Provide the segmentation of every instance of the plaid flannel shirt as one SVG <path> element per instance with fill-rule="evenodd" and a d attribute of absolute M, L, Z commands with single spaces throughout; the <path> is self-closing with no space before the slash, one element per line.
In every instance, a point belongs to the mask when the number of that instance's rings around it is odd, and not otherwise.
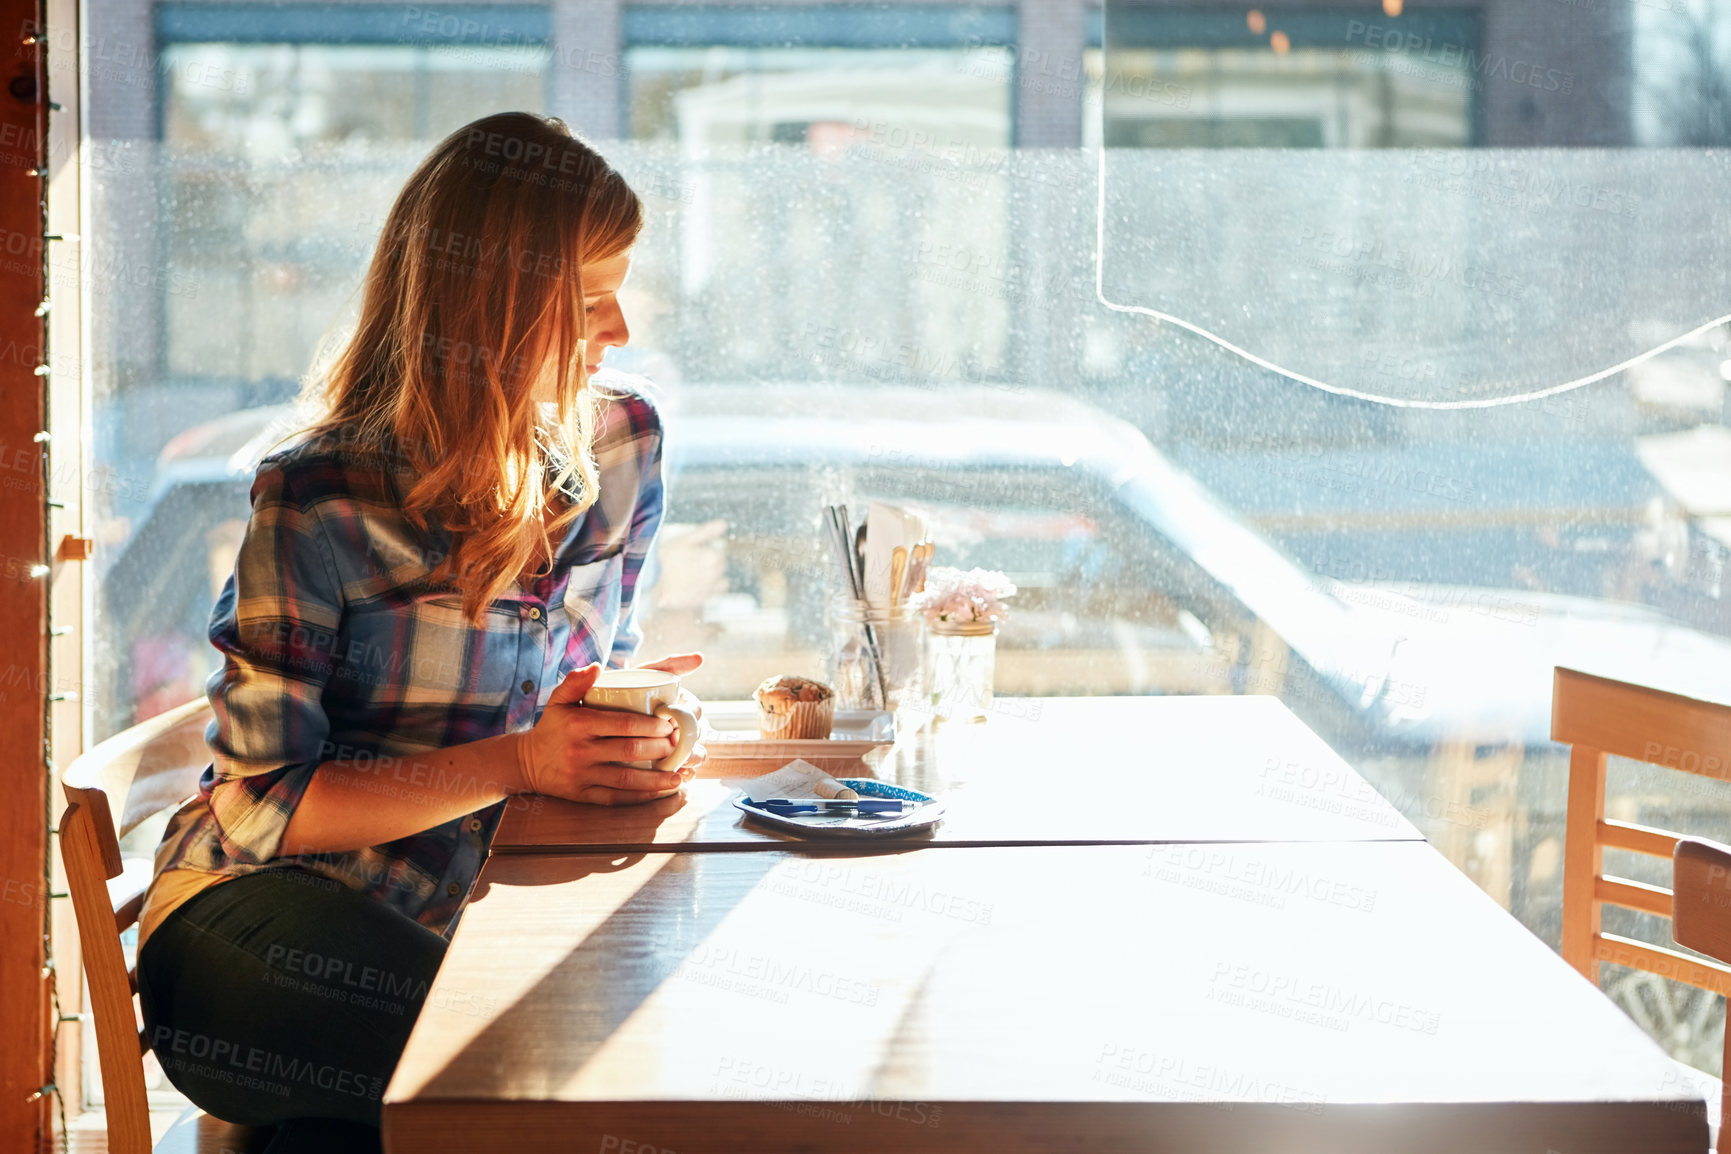
<path fill-rule="evenodd" d="M 557 544 L 552 573 L 525 586 L 514 582 L 491 606 L 479 628 L 463 618 L 459 593 L 426 580 L 446 553 L 450 535 L 436 526 L 420 532 L 402 514 L 402 500 L 415 476 L 399 456 L 388 464 L 329 439 L 307 440 L 263 459 L 251 488 L 252 512 L 234 567 L 214 606 L 209 637 L 225 659 L 206 687 L 214 717 L 205 734 L 215 758 L 201 776 L 199 792 L 172 817 L 156 854 L 156 874 L 182 869 L 229 876 L 292 864 L 341 882 L 448 936 L 474 882 L 507 803 L 497 802 L 409 837 L 353 852 L 278 857 L 284 829 L 321 761 L 346 760 L 372 765 L 380 794 L 433 785 L 417 754 L 533 726 L 553 688 L 571 671 L 594 661 L 619 668 L 633 657 L 641 636 L 633 614 L 638 580 L 663 512 L 661 421 L 644 381 L 608 373 L 614 395 L 602 405 L 595 445 L 600 497 Z"/>

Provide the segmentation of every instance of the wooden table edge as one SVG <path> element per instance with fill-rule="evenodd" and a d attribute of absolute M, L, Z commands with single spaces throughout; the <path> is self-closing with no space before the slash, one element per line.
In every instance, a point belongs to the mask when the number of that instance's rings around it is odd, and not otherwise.
<path fill-rule="evenodd" d="M 388 1154 L 435 1149 L 462 1131 L 465 1151 L 521 1154 L 578 1149 L 676 1151 L 680 1154 L 770 1154 L 819 1149 L 840 1154 L 880 1154 L 885 1148 L 913 1154 L 990 1151 L 994 1154 L 1043 1154 L 1074 1147 L 1079 1134 L 1087 1134 L 1091 1148 L 1119 1150 L 1191 1150 L 1233 1154 L 1275 1149 L 1327 1150 L 1345 1154 L 1458 1154 L 1463 1150 L 1623 1150 L 1645 1154 L 1702 1154 L 1709 1138 L 1705 1100 L 1569 1101 L 1438 1103 L 1290 1103 L 1255 1101 L 941 1101 L 792 1099 L 547 1101 L 452 1098 L 394 1101 L 386 1096 L 382 1129 Z M 1229 1138 L 1222 1133 L 1223 1114 L 1235 1118 Z"/>
<path fill-rule="evenodd" d="M 921 839 L 806 839 L 723 841 L 589 843 L 557 842 L 492 846 L 488 857 L 603 855 L 694 852 L 713 853 L 781 851 L 851 853 L 930 849 L 1027 848 L 1050 847 L 1201 845 L 1321 845 L 1430 844 L 1422 834 L 1412 836 L 1303 838 L 1199 838 L 1187 837 L 1159 838 L 1054 840 L 1050 839 L 979 839 L 940 841 Z"/>

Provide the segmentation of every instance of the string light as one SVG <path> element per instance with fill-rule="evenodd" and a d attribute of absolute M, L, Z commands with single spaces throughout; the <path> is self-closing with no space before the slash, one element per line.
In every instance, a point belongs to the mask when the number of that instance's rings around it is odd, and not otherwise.
<path fill-rule="evenodd" d="M 1404 0 L 1383 0 L 1383 10 L 1386 16 L 1391 17 L 1397 17 L 1402 14 L 1404 6 Z"/>
<path fill-rule="evenodd" d="M 1266 18 L 1260 9 L 1251 9 L 1247 15 L 1247 25 L 1251 33 L 1260 36 L 1266 31 Z"/>
<path fill-rule="evenodd" d="M 1270 39 L 1271 47 L 1276 54 L 1283 55 L 1290 51 L 1290 40 L 1285 32 L 1277 30 L 1272 35 Z"/>
<path fill-rule="evenodd" d="M 1275 363 L 1187 319 L 1165 311 L 1109 300 L 1105 291 L 1106 211 L 1106 148 L 1096 151 L 1097 179 L 1096 230 L 1094 255 L 1094 294 L 1101 306 L 1115 312 L 1138 315 L 1176 326 L 1206 340 L 1252 364 L 1293 381 L 1327 393 L 1397 408 L 1420 410 L 1460 410 L 1504 407 L 1563 394 L 1614 376 L 1711 331 L 1731 323 L 1731 313 L 1716 317 L 1654 348 L 1599 371 L 1544 388 L 1504 396 L 1459 400 L 1415 400 L 1391 397 L 1329 383 Z"/>
<path fill-rule="evenodd" d="M 42 976 L 50 991 L 55 1021 L 49 1035 L 49 1070 L 58 1071 L 61 1063 L 60 1039 L 64 1025 L 83 1021 L 83 1014 L 67 1014 L 62 1007 L 59 977 L 53 954 L 52 934 L 45 934 Z M 33 1102 L 52 1095 L 58 1113 L 59 1147 L 63 1154 L 71 1149 L 71 1130 L 68 1124 L 66 1095 L 57 1082 L 50 1080 L 26 1099 Z M 22 29 L 20 45 L 47 47 L 40 5 L 38 20 Z M 45 889 L 51 898 L 62 898 L 68 895 L 54 891 L 52 885 L 52 856 L 50 852 L 43 859 Z M 42 180 L 48 176 L 48 163 L 39 161 L 27 169 L 27 177 Z M 47 579 L 53 574 L 51 565 L 37 564 L 28 568 L 30 578 Z M 39 95 L 50 112 L 63 112 L 60 104 L 47 98 L 46 84 L 42 83 Z M 34 308 L 34 316 L 39 320 L 50 312 L 50 302 L 45 295 Z M 52 784 L 56 767 L 44 748 L 43 767 Z M 77 234 L 50 235 L 44 226 L 44 241 L 78 240 Z M 79 700 L 77 693 L 47 694 L 47 701 Z M 44 363 L 34 367 L 35 376 L 45 381 L 50 372 L 49 365 Z M 51 437 L 45 429 L 34 434 L 33 441 L 38 444 L 47 444 Z M 49 624 L 49 633 L 56 636 L 65 634 L 69 630 Z M 44 733 L 52 732 L 45 702 Z M 42 206 L 43 226 L 47 225 L 47 203 L 44 195 Z M 45 409 L 51 407 L 53 398 L 45 392 L 43 399 Z M 59 836 L 51 822 L 48 830 L 49 836 Z M 50 500 L 48 506 L 62 508 L 64 504 Z"/>

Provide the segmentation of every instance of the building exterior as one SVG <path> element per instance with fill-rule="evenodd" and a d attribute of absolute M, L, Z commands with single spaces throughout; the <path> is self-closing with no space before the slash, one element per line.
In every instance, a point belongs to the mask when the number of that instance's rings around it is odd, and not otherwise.
<path fill-rule="evenodd" d="M 162 134 L 163 87 L 234 83 L 220 70 L 156 68 L 157 58 L 175 45 L 196 43 L 421 46 L 434 49 L 543 48 L 546 108 L 597 139 L 630 135 L 633 91 L 647 48 L 1006 49 L 1011 55 L 1016 146 L 1067 147 L 1082 144 L 1088 53 L 1100 46 L 1106 23 L 1123 33 L 1124 46 L 1211 51 L 1268 51 L 1273 37 L 1284 36 L 1285 53 L 1347 56 L 1393 53 L 1407 71 L 1466 69 L 1476 97 L 1473 143 L 1485 146 L 1613 146 L 1629 143 L 1630 6 L 1626 5 L 1495 0 L 1439 0 L 1397 17 L 1384 14 L 1401 4 L 1344 3 L 1321 7 L 1289 0 L 1265 0 L 1248 14 L 1243 2 L 1196 0 L 1180 5 L 1131 0 L 1111 5 L 1111 19 L 1091 0 L 979 0 L 885 5 L 773 3 L 748 5 L 566 0 L 549 3 L 376 4 L 352 0 L 322 3 L 233 3 L 228 0 L 92 0 L 88 14 L 89 126 L 93 139 L 156 139 Z"/>
<path fill-rule="evenodd" d="M 168 380 L 242 387 L 243 400 L 273 399 L 300 372 L 331 311 L 320 280 L 348 277 L 352 261 L 309 253 L 295 214 L 317 198 L 278 209 L 236 197 L 234 168 L 311 147 L 418 148 L 486 108 L 529 107 L 559 115 L 589 138 L 676 143 L 687 156 L 720 145 L 805 142 L 818 151 L 882 145 L 911 166 L 1093 144 L 1156 147 L 1612 147 L 1631 143 L 1631 5 L 1441 0 L 1395 17 L 1405 0 L 1313 5 L 1277 0 L 1247 10 L 1242 3 L 1051 0 L 1003 2 L 693 4 L 612 0 L 424 3 L 89 0 L 87 122 L 96 200 L 118 225 L 88 257 L 121 289 L 99 330 L 124 336 L 97 352 L 96 374 L 118 393 Z M 257 281 L 277 296 L 311 284 L 308 310 L 251 305 Z"/>

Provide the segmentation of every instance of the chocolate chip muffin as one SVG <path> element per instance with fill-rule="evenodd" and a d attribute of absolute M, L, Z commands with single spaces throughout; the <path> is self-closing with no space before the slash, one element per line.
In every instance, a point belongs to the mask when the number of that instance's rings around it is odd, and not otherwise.
<path fill-rule="evenodd" d="M 835 696 L 830 687 L 814 680 L 792 675 L 780 675 L 765 680 L 753 693 L 759 708 L 760 733 L 765 740 L 827 739 L 833 724 Z"/>

